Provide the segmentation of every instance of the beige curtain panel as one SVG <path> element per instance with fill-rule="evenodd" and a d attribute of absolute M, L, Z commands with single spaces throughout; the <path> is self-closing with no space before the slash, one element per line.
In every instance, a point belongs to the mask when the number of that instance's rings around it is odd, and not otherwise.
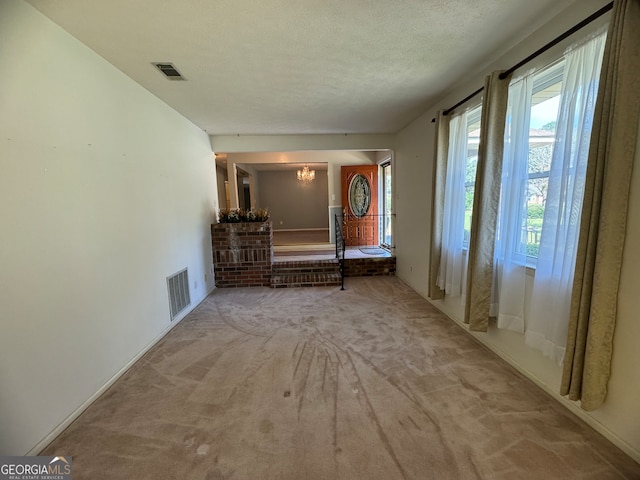
<path fill-rule="evenodd" d="M 561 389 L 561 393 L 573 400 L 581 400 L 581 407 L 586 410 L 595 410 L 605 401 L 610 373 L 617 305 L 617 298 L 626 228 L 631 172 L 635 155 L 640 107 L 640 0 L 615 0 L 606 44 L 592 131 L 578 249 L 572 296 L 570 320 Z"/>
<path fill-rule="evenodd" d="M 478 155 L 469 249 L 465 311 L 464 322 L 469 324 L 470 330 L 487 332 L 491 299 L 493 273 L 495 236 L 499 202 L 508 92 L 508 88 L 511 76 L 504 79 L 499 78 L 500 72 L 493 72 L 485 81 Z"/>
<path fill-rule="evenodd" d="M 447 164 L 449 144 L 449 116 L 445 115 L 443 111 L 439 111 L 436 117 L 436 134 L 434 152 L 433 180 L 432 189 L 433 194 L 431 214 L 431 243 L 429 263 L 429 274 L 428 297 L 435 300 L 444 298 L 445 292 L 437 286 L 437 281 L 440 263 L 442 244 L 444 201 L 445 197 L 444 187 L 446 182 Z"/>

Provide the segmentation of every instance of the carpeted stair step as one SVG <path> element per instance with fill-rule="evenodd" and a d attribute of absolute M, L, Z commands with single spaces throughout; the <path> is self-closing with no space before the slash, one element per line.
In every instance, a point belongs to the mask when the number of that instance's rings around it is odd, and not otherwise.
<path fill-rule="evenodd" d="M 329 286 L 337 286 L 341 285 L 341 279 L 339 263 L 338 259 L 325 259 L 321 260 L 307 260 L 295 261 L 273 262 L 272 267 L 271 285 L 273 288 L 296 287 Z"/>

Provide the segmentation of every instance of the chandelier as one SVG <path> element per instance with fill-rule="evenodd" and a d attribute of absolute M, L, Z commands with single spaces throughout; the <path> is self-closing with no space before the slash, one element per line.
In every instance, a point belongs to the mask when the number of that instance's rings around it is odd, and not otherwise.
<path fill-rule="evenodd" d="M 297 173 L 297 180 L 303 182 L 308 183 L 314 180 L 315 178 L 315 170 L 311 170 L 306 166 L 304 166 L 302 170 L 298 170 Z"/>

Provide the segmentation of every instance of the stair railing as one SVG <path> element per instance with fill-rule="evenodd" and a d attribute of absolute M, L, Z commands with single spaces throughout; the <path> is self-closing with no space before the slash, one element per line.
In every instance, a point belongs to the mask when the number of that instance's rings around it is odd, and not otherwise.
<path fill-rule="evenodd" d="M 335 219 L 336 257 L 339 261 L 341 280 L 341 290 L 344 290 L 345 266 L 345 243 L 343 231 L 343 224 L 342 215 L 335 214 Z"/>

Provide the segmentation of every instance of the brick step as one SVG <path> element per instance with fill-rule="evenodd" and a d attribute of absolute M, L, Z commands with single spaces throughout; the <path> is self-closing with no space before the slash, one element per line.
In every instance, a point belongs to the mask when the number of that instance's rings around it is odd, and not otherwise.
<path fill-rule="evenodd" d="M 325 286 L 341 286 L 341 275 L 338 273 L 296 273 L 294 274 L 274 274 L 271 278 L 271 287 L 274 288 L 310 287 Z"/>
<path fill-rule="evenodd" d="M 388 275 L 395 275 L 396 269 L 396 257 L 382 257 L 378 258 L 363 258 L 345 259 L 345 277 L 371 276 Z"/>
<path fill-rule="evenodd" d="M 272 275 L 285 275 L 302 274 L 306 273 L 311 274 L 317 274 L 324 273 L 328 274 L 335 273 L 339 273 L 339 261 L 336 259 L 326 259 L 324 260 L 306 260 L 296 261 L 274 262 L 272 265 Z"/>

